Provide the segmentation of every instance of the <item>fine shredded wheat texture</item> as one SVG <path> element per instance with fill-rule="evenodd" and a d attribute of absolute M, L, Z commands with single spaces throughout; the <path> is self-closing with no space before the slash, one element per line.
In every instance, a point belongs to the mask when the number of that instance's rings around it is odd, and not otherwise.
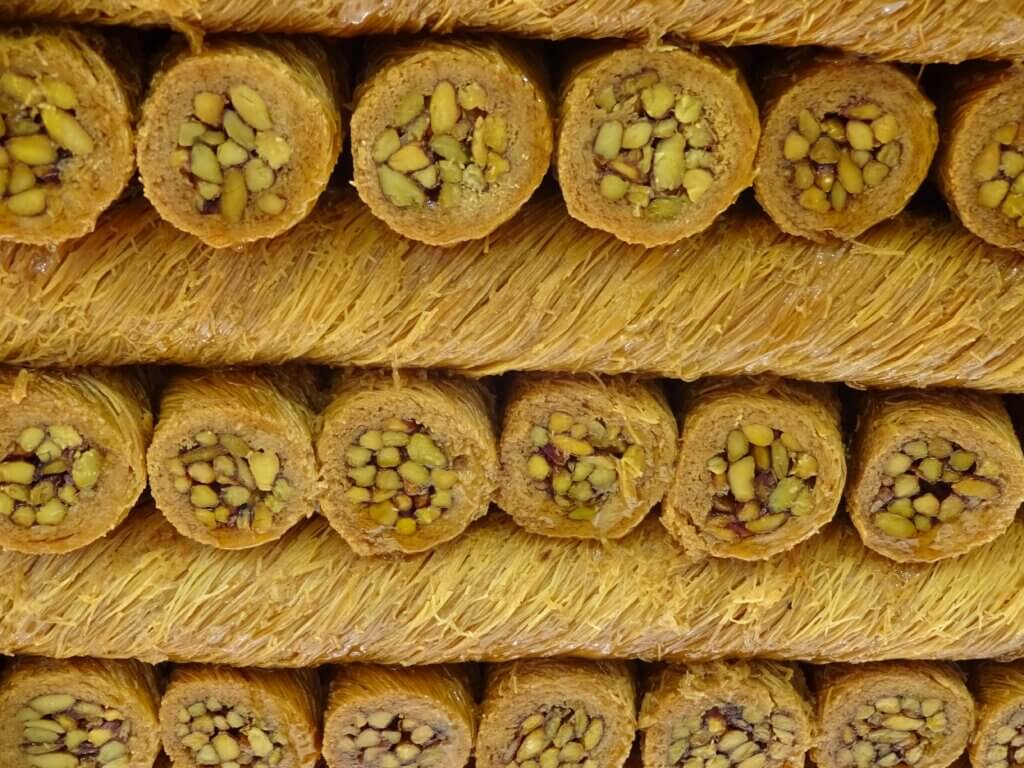
<path fill-rule="evenodd" d="M 1015 523 L 1003 536 L 956 559 L 908 568 L 865 549 L 854 530 L 841 522 L 773 560 L 750 563 L 712 558 L 693 561 L 680 551 L 658 522 L 651 518 L 623 539 L 602 541 L 556 539 L 529 534 L 494 512 L 457 538 L 426 553 L 398 558 L 357 557 L 323 519 L 303 522 L 279 540 L 245 551 L 214 549 L 181 537 L 155 511 L 141 509 L 112 535 L 61 557 L 0 552 L 0 651 L 54 656 L 91 655 L 265 666 L 314 666 L 331 660 L 410 664 L 557 656 L 693 660 L 756 655 L 784 659 L 861 661 L 898 658 L 974 658 L 1015 656 L 1024 651 L 1024 571 L 1019 554 L 1024 544 L 1024 523 Z"/>
<path fill-rule="evenodd" d="M 673 32 L 692 40 L 725 44 L 828 45 L 878 57 L 906 61 L 960 61 L 970 58 L 1008 58 L 1024 54 L 1024 15 L 1018 0 L 1006 0 L 894 3 L 889 0 L 789 0 L 785 2 L 751 2 L 744 0 L 650 0 L 641 4 L 631 0 L 494 0 L 393 0 L 384 4 L 373 0 L 328 0 L 297 3 L 292 0 L 7 0 L 0 10 L 0 19 L 56 18 L 95 23 L 189 25 L 210 30 L 302 32 L 344 36 L 422 31 L 446 33 L 465 28 L 486 29 L 522 35 L 558 38 L 581 37 L 641 37 L 651 39 Z"/>
<path fill-rule="evenodd" d="M 38 365 L 176 361 L 209 366 L 302 359 L 329 364 L 415 368 L 438 367 L 479 374 L 525 369 L 614 373 L 634 371 L 684 378 L 766 372 L 798 378 L 887 386 L 948 386 L 1024 392 L 1024 276 L 1016 256 L 991 247 L 948 219 L 908 213 L 872 229 L 855 243 L 822 245 L 783 235 L 766 218 L 741 207 L 722 217 L 708 231 L 666 248 L 631 247 L 573 221 L 549 196 L 540 196 L 490 238 L 444 251 L 403 240 L 349 195 L 329 196 L 312 216 L 272 242 L 250 244 L 227 258 L 162 222 L 142 203 L 126 205 L 63 256 L 38 247 L 0 245 L 0 360 Z"/>
<path fill-rule="evenodd" d="M 980 664 L 972 670 L 971 687 L 977 706 L 977 725 L 971 738 L 968 753 L 972 768 L 1002 768 L 1004 763 L 1008 766 L 1016 766 L 1024 762 L 1024 685 L 1024 666 L 1021 662 L 999 663 L 988 661 Z"/>

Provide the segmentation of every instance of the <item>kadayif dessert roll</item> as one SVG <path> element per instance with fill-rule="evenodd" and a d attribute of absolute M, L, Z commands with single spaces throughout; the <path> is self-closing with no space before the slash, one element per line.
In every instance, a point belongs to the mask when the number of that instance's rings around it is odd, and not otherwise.
<path fill-rule="evenodd" d="M 534 192 L 549 168 L 552 146 L 552 115 L 547 79 L 539 51 L 528 44 L 494 38 L 411 39 L 381 44 L 372 49 L 367 71 L 356 91 L 351 128 L 355 187 L 374 214 L 399 234 L 441 247 L 486 236 L 515 214 Z"/>
<path fill-rule="evenodd" d="M 757 107 L 736 60 L 725 52 L 665 44 L 652 48 L 628 44 L 603 45 L 582 55 L 564 77 L 559 96 L 556 166 L 559 183 L 570 215 L 592 227 L 604 230 L 625 241 L 649 246 L 673 242 L 707 228 L 754 179 L 754 157 L 760 132 Z"/>
<path fill-rule="evenodd" d="M 344 136 L 340 110 L 347 89 L 347 71 L 342 54 L 326 43 L 312 38 L 256 36 L 245 38 L 230 36 L 206 38 L 198 51 L 177 43 L 166 53 L 155 74 L 144 103 L 139 130 L 139 168 L 146 195 L 163 218 L 214 247 L 231 246 L 280 234 L 307 216 L 325 188 L 336 163 Z"/>
<path fill-rule="evenodd" d="M 970 685 L 977 707 L 977 723 L 971 738 L 968 752 L 971 768 L 1009 768 L 1024 764 L 1024 661 L 1009 662 L 983 661 L 972 669 Z"/>

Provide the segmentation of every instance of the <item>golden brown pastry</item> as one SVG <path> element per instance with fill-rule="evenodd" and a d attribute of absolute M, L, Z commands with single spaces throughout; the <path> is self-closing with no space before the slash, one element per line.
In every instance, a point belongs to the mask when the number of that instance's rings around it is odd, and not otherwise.
<path fill-rule="evenodd" d="M 317 447 L 323 489 L 320 499 L 322 512 L 358 554 L 369 555 L 393 552 L 421 552 L 456 537 L 474 520 L 487 513 L 497 479 L 497 455 L 493 396 L 487 387 L 475 381 L 430 373 L 374 371 L 351 372 L 339 375 L 332 400 L 322 415 Z"/>
<path fill-rule="evenodd" d="M 315 38 L 234 37 L 205 38 L 199 51 L 177 42 L 163 57 L 144 102 L 139 130 L 139 168 L 146 195 L 165 220 L 214 247 L 231 246 L 280 234 L 308 215 L 329 180 L 339 154 L 343 137 L 340 108 L 346 97 L 347 77 L 342 56 Z"/>
<path fill-rule="evenodd" d="M 443 768 L 467 765 L 477 732 L 478 716 L 469 669 L 452 666 L 399 668 L 362 664 L 333 667 L 330 673 L 330 689 L 325 722 L 324 757 L 329 768 L 362 768 L 366 766 L 409 766 L 413 768 Z"/>
<path fill-rule="evenodd" d="M 499 506 L 528 531 L 551 536 L 585 538 L 618 538 L 632 530 L 661 499 L 668 484 L 676 452 L 677 428 L 661 385 L 624 378 L 518 374 L 512 378 L 506 393 L 500 449 L 502 467 L 497 499 Z"/>
<path fill-rule="evenodd" d="M 574 660 L 538 659 L 511 662 L 489 668 L 481 709 L 480 731 L 476 747 L 477 768 L 529 768 L 534 765 L 590 764 L 612 768 L 622 768 L 632 748 L 636 727 L 636 684 L 631 666 L 625 662 L 594 662 Z"/>
<path fill-rule="evenodd" d="M 934 107 L 912 77 L 896 66 L 856 58 L 820 55 L 797 57 L 772 72 L 764 86 L 763 125 L 754 189 L 761 204 L 782 230 L 823 242 L 830 237 L 852 240 L 876 224 L 899 213 L 926 177 L 938 141 Z"/>
<path fill-rule="evenodd" d="M 0 546 L 18 551 L 60 553 L 79 548 L 110 532 L 126 518 L 148 482 L 144 456 L 154 429 L 147 382 L 139 371 L 128 369 L 37 370 L 0 368 Z"/>
<path fill-rule="evenodd" d="M 1006 768 L 1024 763 L 1024 666 L 1021 662 L 1003 663 L 984 661 L 974 667 L 971 677 L 971 689 L 977 703 L 977 723 L 971 738 L 968 752 L 971 768 Z"/>
<path fill-rule="evenodd" d="M 814 715 L 803 674 L 798 666 L 765 661 L 732 661 L 662 667 L 650 673 L 640 713 L 639 726 L 642 732 L 644 768 L 671 768 L 695 764 L 698 759 L 711 768 L 729 768 L 733 766 L 772 768 L 801 768 L 815 735 Z"/>
<path fill-rule="evenodd" d="M 323 697 L 317 670 L 262 670 L 188 664 L 173 667 L 160 706 L 160 734 L 165 748 L 178 768 L 243 765 L 259 768 L 314 768 L 320 755 Z"/>
<path fill-rule="evenodd" d="M 152 495 L 157 506 L 180 533 L 205 544 L 231 549 L 251 547 L 278 538 L 301 518 L 313 515 L 318 487 L 313 441 L 317 386 L 312 370 L 296 367 L 210 371 L 183 370 L 170 377 L 161 395 L 158 422 L 147 458 Z"/>
<path fill-rule="evenodd" d="M 100 214 L 121 195 L 134 172 L 134 124 L 140 86 L 134 41 L 120 34 L 68 28 L 29 25 L 4 29 L 0 36 L 0 239 L 51 246 L 93 231 Z"/>
<path fill-rule="evenodd" d="M 539 51 L 524 44 L 493 38 L 447 38 L 392 41 L 371 51 L 367 72 L 355 94 L 352 127 L 354 185 L 373 213 L 399 234 L 430 244 L 445 246 L 486 236 L 514 215 L 538 187 L 549 166 L 552 148 L 552 116 L 547 81 Z"/>
<path fill-rule="evenodd" d="M 19 657 L 11 662 L 0 675 L 0 764 L 12 768 L 152 768 L 160 748 L 158 713 L 160 694 L 154 668 L 133 660 L 116 661 L 82 658 L 65 660 Z"/>
<path fill-rule="evenodd" d="M 885 768 L 902 765 L 918 768 L 944 768 L 952 764 L 962 753 L 974 728 L 975 708 L 961 671 L 953 664 L 923 661 L 828 666 L 815 669 L 815 681 L 819 735 L 810 753 L 815 764 L 824 768 Z"/>
<path fill-rule="evenodd" d="M 665 43 L 655 47 L 635 45 L 603 46 L 587 53 L 564 75 L 559 99 L 556 169 L 569 214 L 589 226 L 607 231 L 624 241 L 651 246 L 673 242 L 706 229 L 753 180 L 755 151 L 760 133 L 758 111 L 743 74 L 730 54 Z"/>
<path fill-rule="evenodd" d="M 708 379 L 690 389 L 681 415 L 682 439 L 674 477 L 662 507 L 661 521 L 686 550 L 749 560 L 765 559 L 788 549 L 811 536 L 832 519 L 838 507 L 846 478 L 845 450 L 840 425 L 840 403 L 836 392 L 826 385 L 792 382 L 767 376 L 758 378 Z"/>
<path fill-rule="evenodd" d="M 851 478 L 846 490 L 847 510 L 867 546 L 900 562 L 926 562 L 962 554 L 1003 534 L 1012 521 L 1024 497 L 1024 454 L 1002 399 L 993 394 L 908 390 L 868 393 L 863 401 L 851 457 Z"/>

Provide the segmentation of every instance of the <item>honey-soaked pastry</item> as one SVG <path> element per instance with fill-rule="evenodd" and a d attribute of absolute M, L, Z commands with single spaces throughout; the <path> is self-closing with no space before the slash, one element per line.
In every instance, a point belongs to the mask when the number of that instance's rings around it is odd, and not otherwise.
<path fill-rule="evenodd" d="M 828 238 L 851 239 L 902 210 L 926 177 L 939 139 L 933 106 L 910 75 L 893 65 L 857 59 L 825 55 L 797 58 L 766 78 L 762 136 L 757 155 L 757 175 L 753 184 L 758 200 L 783 231 L 823 242 Z"/>
<path fill-rule="evenodd" d="M 536 659 L 510 662 L 488 668 L 476 752 L 477 768 L 531 768 L 542 765 L 595 765 L 604 768 L 622 768 L 632 748 L 636 729 L 637 691 L 632 668 L 627 662 L 599 662 L 552 659 Z"/>
<path fill-rule="evenodd" d="M 1024 455 L 1003 401 L 994 394 L 909 390 L 867 393 L 863 401 L 851 457 L 850 482 L 846 490 L 847 510 L 867 546 L 900 562 L 926 562 L 961 554 L 1005 533 L 1024 498 Z"/>
<path fill-rule="evenodd" d="M 989 242 L 999 246 L 1024 251 L 1024 69 L 1017 65 L 974 64 L 958 68 L 942 86 L 947 97 L 940 110 L 942 141 L 940 145 L 936 176 L 941 190 L 950 206 L 967 228 Z"/>
<path fill-rule="evenodd" d="M 58 661 L 44 658 L 20 657 L 11 662 L 0 675 L 0 763 L 7 768 L 152 768 L 160 748 L 158 713 L 160 695 L 156 674 L 152 667 L 133 660 L 118 661 L 81 658 Z"/>
<path fill-rule="evenodd" d="M 636 45 L 603 47 L 583 57 L 564 77 L 559 98 L 556 166 L 559 181 L 569 214 L 590 226 L 606 231 L 627 242 L 650 246 L 673 242 L 705 229 L 753 181 L 754 157 L 760 133 L 758 110 L 741 71 L 729 54 L 665 44 L 652 48 Z"/>
<path fill-rule="evenodd" d="M 330 685 L 324 729 L 324 755 L 328 768 L 399 768 L 454 768 L 467 765 L 477 732 L 478 714 L 469 669 L 452 666 L 430 666 L 399 668 L 362 664 L 335 666 L 329 673 Z"/>
<path fill-rule="evenodd" d="M 139 129 L 139 168 L 146 195 L 161 215 L 174 226 L 217 248 L 279 235 L 307 216 L 326 186 L 338 158 L 343 137 L 340 111 L 348 82 L 342 55 L 314 38 L 233 37 L 207 38 L 197 52 L 178 42 L 163 58 L 144 102 Z"/>
<path fill-rule="evenodd" d="M 339 375 L 332 400 L 322 415 L 317 450 L 324 489 L 320 499 L 322 511 L 334 527 L 359 554 L 369 555 L 390 552 L 421 552 L 459 535 L 472 521 L 486 514 L 497 482 L 497 438 L 495 432 L 494 398 L 487 386 L 475 381 L 435 374 L 410 372 L 397 376 L 387 371 L 352 372 Z"/>
<path fill-rule="evenodd" d="M 667 768 L 704 766 L 708 768 L 801 768 L 814 737 L 814 715 L 803 674 L 796 665 L 754 660 L 665 666 L 652 672 L 646 682 L 639 722 L 641 733 L 644 768 Z"/>
<path fill-rule="evenodd" d="M 829 386 L 764 377 L 705 380 L 688 392 L 682 415 L 682 439 L 674 479 L 665 498 L 660 519 L 672 535 L 688 550 L 750 560 L 766 559 L 812 536 L 835 516 L 846 479 L 845 453 L 840 424 L 840 404 L 836 392 Z"/>
<path fill-rule="evenodd" d="M 486 236 L 514 215 L 538 187 L 549 167 L 552 148 L 552 115 L 546 75 L 537 50 L 524 44 L 490 38 L 413 39 L 379 45 L 371 54 L 367 72 L 355 95 L 351 128 L 355 187 L 370 209 L 393 230 L 416 241 L 445 246 Z"/>
<path fill-rule="evenodd" d="M 17 551 L 62 553 L 79 548 L 108 533 L 124 520 L 145 488 L 147 480 L 145 457 L 153 429 L 148 386 L 142 374 L 131 369 L 35 370 L 0 368 L 0 546 Z"/>
<path fill-rule="evenodd" d="M 585 538 L 618 538 L 631 531 L 663 496 L 671 475 L 678 435 L 674 418 L 661 385 L 631 379 L 520 374 L 513 378 L 508 388 L 499 448 L 502 465 L 497 504 L 528 531 L 551 536 Z"/>
<path fill-rule="evenodd" d="M 890 768 L 897 765 L 915 768 L 947 768 L 961 755 L 974 728 L 975 706 L 960 670 L 954 664 L 926 661 L 824 666 L 814 669 L 818 737 L 811 751 L 811 759 L 822 768 Z"/>
<path fill-rule="evenodd" d="M 977 723 L 971 738 L 968 752 L 971 768 L 1010 768 L 1024 764 L 1024 662 L 1005 663 L 984 661 L 975 666 L 971 675 L 970 686 L 976 700 L 977 712 Z"/>
<path fill-rule="evenodd" d="M 317 670 L 266 670 L 198 665 L 179 665 L 172 669 L 159 709 L 161 741 L 177 768 L 199 768 L 206 766 L 264 768 L 314 768 L 320 755 L 323 697 Z"/>
<path fill-rule="evenodd" d="M 47 245 L 57 244 L 93 231 L 100 214 L 120 196 L 134 172 L 134 120 L 140 89 L 137 58 L 133 54 L 133 42 L 124 36 L 63 27 L 27 26 L 4 29 L 0 36 L 0 239 Z"/>
<path fill-rule="evenodd" d="M 255 546 L 279 537 L 298 521 L 314 513 L 317 484 L 317 471 L 312 438 L 318 385 L 310 369 L 288 367 L 275 369 L 207 371 L 185 370 L 171 377 L 162 391 L 153 442 L 147 457 L 151 490 L 156 505 L 180 533 L 205 544 L 231 549 Z"/>

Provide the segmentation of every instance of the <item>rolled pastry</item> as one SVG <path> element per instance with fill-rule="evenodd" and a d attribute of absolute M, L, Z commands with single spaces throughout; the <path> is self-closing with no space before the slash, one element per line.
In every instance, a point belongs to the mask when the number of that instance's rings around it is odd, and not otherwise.
<path fill-rule="evenodd" d="M 949 98 L 942 104 L 942 135 L 936 176 L 941 190 L 950 206 L 967 228 L 990 243 L 1020 251 L 1024 249 L 1024 105 L 1024 69 L 1016 65 L 977 64 L 958 68 L 944 85 Z"/>
<path fill-rule="evenodd" d="M 537 49 L 488 37 L 408 40 L 381 47 L 372 54 L 367 74 L 357 90 L 351 129 L 355 187 L 374 214 L 399 234 L 426 243 L 443 246 L 486 236 L 513 216 L 534 192 L 548 170 L 552 148 L 552 118 L 546 78 Z"/>
<path fill-rule="evenodd" d="M 508 388 L 500 442 L 501 472 L 497 504 L 527 530 L 551 536 L 587 538 L 618 538 L 632 530 L 661 499 L 669 482 L 676 449 L 677 428 L 661 385 L 630 379 L 521 374 L 514 377 Z"/>
<path fill-rule="evenodd" d="M 738 661 L 662 667 L 649 676 L 641 708 L 639 725 L 641 732 L 644 768 L 666 768 L 701 765 L 711 768 L 759 768 L 801 768 L 814 737 L 814 715 L 803 675 L 798 666 L 766 661 Z"/>
<path fill-rule="evenodd" d="M 165 220 L 216 248 L 279 235 L 307 216 L 329 180 L 339 154 L 343 136 L 340 112 L 346 80 L 342 58 L 314 38 L 228 37 L 206 39 L 200 52 L 179 45 L 166 55 L 154 77 L 143 107 L 139 130 L 139 169 L 147 197 Z"/>
<path fill-rule="evenodd" d="M 772 377 L 705 380 L 689 393 L 682 417 L 682 440 L 674 478 L 663 503 L 661 521 L 676 540 L 688 550 L 748 560 L 766 559 L 810 537 L 832 519 L 838 507 L 846 478 L 845 450 L 841 433 L 839 397 L 828 385 L 792 382 Z"/>
<path fill-rule="evenodd" d="M 766 83 L 762 136 L 757 155 L 757 174 L 753 185 L 759 202 L 783 231 L 822 242 L 831 237 L 851 240 L 879 222 L 900 213 L 925 178 L 938 142 L 934 108 L 912 77 L 893 65 L 846 57 L 820 56 L 798 60 L 774 73 Z"/>
<path fill-rule="evenodd" d="M 1004 534 L 1024 498 L 1024 455 L 1003 401 L 993 394 L 909 390 L 867 393 L 863 402 L 851 457 L 851 478 L 846 490 L 847 509 L 865 544 L 883 555 L 902 562 L 928 562 L 961 554 Z"/>
<path fill-rule="evenodd" d="M 972 768 L 1011 768 L 1024 764 L 1024 662 L 1004 663 L 985 661 L 978 664 L 972 672 L 971 686 L 977 705 L 977 724 L 971 738 L 968 752 Z"/>
<path fill-rule="evenodd" d="M 101 213 L 120 196 L 135 171 L 134 146 L 134 120 L 141 85 L 131 42 L 123 36 L 65 27 L 24 26 L 5 29 L 0 36 L 0 239 L 51 245 L 92 232 Z"/>
<path fill-rule="evenodd" d="M 497 476 L 497 455 L 493 397 L 485 385 L 471 380 L 426 373 L 404 373 L 397 377 L 387 371 L 363 371 L 340 376 L 333 399 L 323 413 L 317 445 L 322 481 L 321 509 L 331 524 L 359 554 L 369 555 L 393 552 L 421 552 L 457 536 L 474 520 L 486 514 L 493 495 Z"/>
<path fill-rule="evenodd" d="M 0 523 L 0 547 L 31 553 L 62 553 L 84 546 L 114 529 L 130 512 L 146 485 L 145 453 L 154 429 L 148 390 L 140 373 L 129 369 L 36 370 L 0 368 Z"/>
<path fill-rule="evenodd" d="M 158 507 L 181 534 L 206 544 L 229 549 L 247 548 L 278 538 L 300 519 L 313 514 L 317 489 L 317 471 L 313 447 L 316 383 L 310 370 L 296 367 L 275 369 L 208 371 L 186 370 L 171 376 L 162 394 L 153 442 L 147 457 L 152 495 Z"/>
<path fill-rule="evenodd" d="M 133 660 L 115 661 L 81 658 L 60 661 L 33 657 L 18 657 L 0 675 L 0 764 L 10 768 L 152 768 L 160 748 L 158 710 L 160 697 L 156 675 L 152 667 Z"/>
<path fill-rule="evenodd" d="M 478 714 L 468 669 L 452 666 L 433 666 L 398 668 L 359 664 L 333 667 L 329 674 L 330 686 L 324 730 L 324 757 L 329 768 L 361 768 L 365 766 L 425 768 L 459 768 L 467 764 L 476 737 Z"/>
<path fill-rule="evenodd" d="M 964 750 L 974 726 L 974 702 L 965 684 L 961 671 L 953 664 L 924 661 L 825 666 L 816 670 L 817 711 L 819 734 L 810 754 L 819 768 L 888 768 L 899 765 L 914 768 L 944 768 L 954 762 Z"/>
<path fill-rule="evenodd" d="M 754 156 L 760 133 L 758 110 L 741 71 L 729 54 L 663 44 L 653 50 L 639 45 L 620 46 L 587 55 L 564 77 L 560 98 L 556 159 L 558 178 L 569 214 L 585 224 L 609 232 L 623 241 L 651 246 L 673 242 L 707 228 L 753 180 Z"/>
<path fill-rule="evenodd" d="M 323 698 L 317 670 L 264 670 L 198 665 L 174 666 L 160 706 L 160 733 L 164 746 L 177 768 L 200 768 L 204 766 L 267 768 L 314 768 L 320 755 L 321 737 L 320 728 Z"/>

